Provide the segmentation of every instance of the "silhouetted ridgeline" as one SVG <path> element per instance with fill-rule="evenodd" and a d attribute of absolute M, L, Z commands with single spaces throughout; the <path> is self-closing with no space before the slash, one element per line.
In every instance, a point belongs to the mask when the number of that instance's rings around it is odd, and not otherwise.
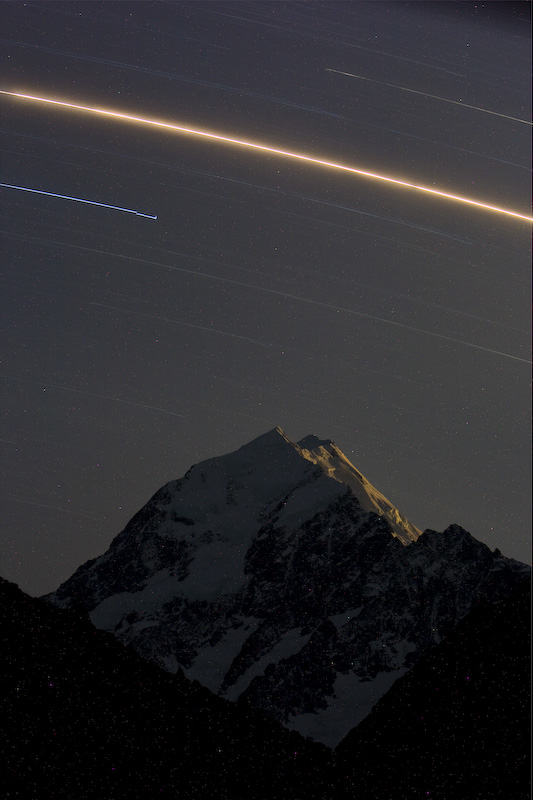
<path fill-rule="evenodd" d="M 501 798 L 528 800 L 531 796 L 531 698 L 530 683 L 531 661 L 531 587 L 528 579 L 521 588 L 498 604 L 478 607 L 461 620 L 454 631 L 393 685 L 368 716 L 337 748 L 338 768 L 346 778 L 339 798 L 354 798 L 360 786 L 369 787 L 367 797 L 376 800 L 395 798 L 430 798 L 434 800 L 495 800 Z"/>
<path fill-rule="evenodd" d="M 331 781 L 332 754 L 325 746 L 307 741 L 259 713 L 220 698 L 178 673 L 175 677 L 137 656 L 108 633 L 97 631 L 84 613 L 74 610 L 60 610 L 21 592 L 16 585 L 0 579 L 3 667 L 1 719 L 4 768 L 1 776 L 11 784 L 6 797 L 30 800 L 50 800 L 54 798 L 109 800 L 144 798 L 224 798 L 234 800 L 253 798 L 323 798 Z"/>
<path fill-rule="evenodd" d="M 173 677 L 120 644 L 111 634 L 96 630 L 81 610 L 59 610 L 21 592 L 16 585 L 0 579 L 0 611 L 3 663 L 1 716 L 4 797 L 28 800 L 157 798 L 251 800 L 330 800 L 334 798 L 361 800 L 412 800 L 429 797 L 433 800 L 525 800 L 529 797 L 530 753 L 529 675 L 530 583 L 497 605 L 479 607 L 462 620 L 453 633 L 426 654 L 404 677 L 398 680 L 365 720 L 333 751 L 299 736 L 241 703 L 229 703 L 179 673 Z"/>

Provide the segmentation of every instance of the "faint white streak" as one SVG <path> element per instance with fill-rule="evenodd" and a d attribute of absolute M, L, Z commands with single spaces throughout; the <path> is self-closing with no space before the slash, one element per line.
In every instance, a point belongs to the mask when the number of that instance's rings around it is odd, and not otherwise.
<path fill-rule="evenodd" d="M 481 351 L 490 353 L 531 365 L 531 360 L 455 338 L 424 329 L 376 316 L 321 301 L 311 299 L 269 288 L 258 286 L 240 281 L 184 268 L 177 267 L 146 259 L 137 258 L 117 253 L 89 248 L 77 245 L 69 245 L 59 242 L 45 242 L 49 244 L 55 244 L 61 247 L 70 247 L 74 249 L 106 255 L 132 262 L 147 264 L 170 270 L 189 274 L 220 282 L 241 286 L 248 289 L 286 298 L 318 307 L 331 309 L 336 311 L 365 319 L 373 320 L 387 325 L 401 328 L 439 339 L 448 341 Z"/>
<path fill-rule="evenodd" d="M 209 327 L 192 324 L 173 319 L 122 308 L 95 302 L 91 302 L 89 305 L 110 309 L 146 318 L 173 324 L 175 324 L 197 329 L 247 341 L 258 345 L 270 347 L 272 343 L 257 340 L 247 337 Z"/>
<path fill-rule="evenodd" d="M 48 388 L 80 394 L 92 397 L 95 397 L 119 403 L 131 405 L 131 406 L 153 410 L 177 417 L 186 419 L 186 415 L 175 413 L 162 408 L 109 396 L 72 388 L 28 379 L 24 379 L 13 376 L 0 376 L 5 380 L 19 380 L 24 383 L 27 382 L 36 384 L 42 387 L 46 390 Z"/>
<path fill-rule="evenodd" d="M 404 87 L 346 72 L 329 68 L 326 68 L 326 71 L 350 77 L 369 82 L 375 83 L 389 87 L 427 97 L 456 105 L 478 111 L 507 119 L 531 126 L 533 125 L 532 122 L 483 108 L 467 104 L 461 101 L 457 101 Z"/>
<path fill-rule="evenodd" d="M 15 502 L 38 507 L 41 508 L 46 508 L 66 513 L 84 517 L 95 520 L 101 522 L 106 522 L 105 518 L 99 518 L 92 515 L 86 514 L 81 512 L 77 512 L 72 510 L 54 506 L 42 503 L 39 503 L 21 499 L 10 495 L 5 495 L 7 497 Z"/>

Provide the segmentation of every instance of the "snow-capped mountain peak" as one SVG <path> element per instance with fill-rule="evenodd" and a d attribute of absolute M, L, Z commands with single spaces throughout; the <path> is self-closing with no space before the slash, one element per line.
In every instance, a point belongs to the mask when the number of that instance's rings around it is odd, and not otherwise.
<path fill-rule="evenodd" d="M 330 440 L 320 440 L 315 436 L 308 436 L 298 442 L 298 448 L 304 458 L 320 466 L 327 475 L 348 486 L 366 511 L 373 512 L 385 517 L 392 530 L 392 534 L 406 545 L 418 539 L 422 532 L 401 514 L 353 465 L 340 449 Z"/>
<path fill-rule="evenodd" d="M 366 480 L 332 441 L 309 436 L 294 444 L 278 427 L 235 451 L 194 465 L 184 477 L 162 486 L 113 541 L 106 553 L 80 567 L 48 600 L 60 606 L 83 604 L 97 627 L 113 632 L 119 639 L 173 673 L 182 668 L 188 676 L 229 700 L 245 699 L 301 733 L 333 746 L 367 715 L 380 696 L 477 603 L 502 599 L 530 574 L 527 567 L 491 551 L 456 525 L 443 533 L 421 532 Z"/>

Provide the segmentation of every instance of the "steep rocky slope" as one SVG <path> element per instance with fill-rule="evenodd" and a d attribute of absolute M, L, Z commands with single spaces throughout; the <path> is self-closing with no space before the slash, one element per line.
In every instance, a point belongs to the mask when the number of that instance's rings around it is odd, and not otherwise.
<path fill-rule="evenodd" d="M 97 627 L 111 632 L 142 655 L 174 673 L 181 667 L 187 675 L 229 700 L 243 699 L 295 730 L 333 747 L 368 714 L 375 703 L 430 647 L 438 643 L 476 604 L 499 601 L 511 592 L 529 572 L 526 566 L 492 551 L 461 528 L 453 525 L 442 533 L 421 532 L 373 487 L 331 441 L 308 437 L 295 445 L 277 428 L 230 454 L 193 466 L 185 476 L 164 486 L 133 518 L 104 555 L 81 566 L 48 600 L 63 607 L 81 603 Z"/>

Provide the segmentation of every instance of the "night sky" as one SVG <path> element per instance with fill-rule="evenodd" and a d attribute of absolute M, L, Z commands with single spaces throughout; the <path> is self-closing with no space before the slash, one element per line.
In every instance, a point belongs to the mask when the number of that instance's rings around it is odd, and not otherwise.
<path fill-rule="evenodd" d="M 53 590 L 84 561 L 98 555 L 158 488 L 201 460 L 233 450 L 279 424 L 293 441 L 312 433 L 335 441 L 360 471 L 418 527 L 441 530 L 455 522 L 508 557 L 530 560 L 530 325 L 529 290 L 531 226 L 527 221 L 350 173 L 207 139 L 0 95 L 2 183 L 134 210 L 140 214 L 2 187 L 2 451 L 3 479 L 1 574 L 34 595 Z M 0 5 L 1 89 L 103 108 L 216 133 L 334 162 L 530 214 L 530 3 L 362 2 L 221 2 L 5 2 Z"/>

